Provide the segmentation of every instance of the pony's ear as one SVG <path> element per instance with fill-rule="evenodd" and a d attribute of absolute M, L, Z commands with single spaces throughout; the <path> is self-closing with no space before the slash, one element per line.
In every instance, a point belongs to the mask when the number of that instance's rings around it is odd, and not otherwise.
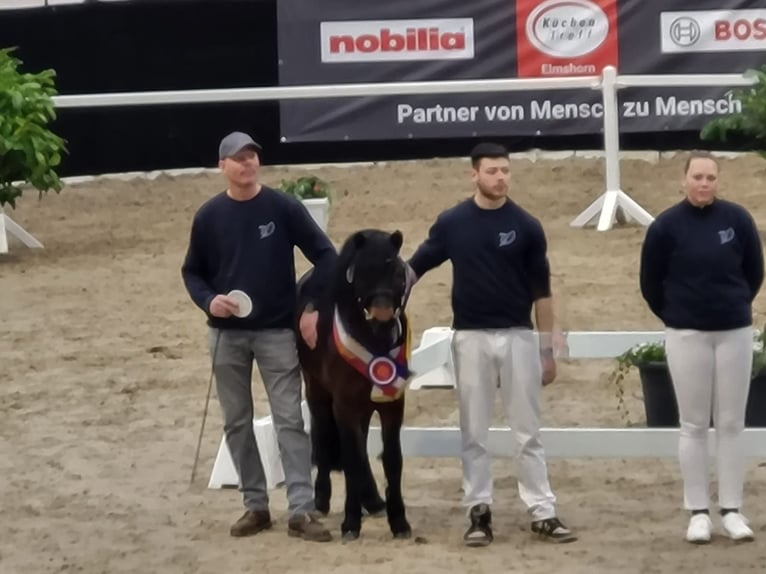
<path fill-rule="evenodd" d="M 358 232 L 353 236 L 354 245 L 356 249 L 360 249 L 364 244 L 366 241 L 366 237 L 362 232 Z"/>
<path fill-rule="evenodd" d="M 401 230 L 396 230 L 390 235 L 390 239 L 397 252 L 399 251 L 403 243 L 403 236 Z"/>

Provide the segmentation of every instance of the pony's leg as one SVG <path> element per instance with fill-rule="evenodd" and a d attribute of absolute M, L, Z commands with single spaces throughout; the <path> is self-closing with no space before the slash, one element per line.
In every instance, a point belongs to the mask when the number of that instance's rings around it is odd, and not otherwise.
<path fill-rule="evenodd" d="M 361 423 L 361 429 L 365 455 L 364 460 L 367 477 L 366 486 L 362 489 L 361 498 L 362 505 L 369 515 L 375 517 L 382 516 L 385 511 L 386 503 L 380 495 L 377 484 L 370 465 L 369 454 L 366 448 L 369 432 L 370 420 L 374 411 L 370 409 L 368 414 L 363 417 Z"/>
<path fill-rule="evenodd" d="M 332 396 L 312 374 L 304 370 L 304 378 L 306 386 L 306 398 L 311 416 L 310 434 L 311 440 L 312 462 L 316 465 L 317 473 L 314 485 L 314 502 L 316 510 L 325 515 L 329 513 L 331 498 L 331 470 L 341 470 L 340 449 L 337 427 L 332 408 Z"/>
<path fill-rule="evenodd" d="M 407 520 L 401 487 L 403 462 L 400 438 L 400 431 L 403 423 L 404 407 L 404 399 L 402 398 L 394 403 L 390 403 L 379 409 L 383 447 L 383 466 L 387 482 L 386 495 L 386 506 L 389 525 L 395 538 L 409 538 L 411 534 L 411 527 Z"/>
<path fill-rule="evenodd" d="M 322 401 L 312 405 L 312 421 L 311 428 L 312 450 L 316 462 L 317 470 L 314 493 L 316 510 L 325 515 L 329 514 L 332 489 L 330 474 L 333 466 L 333 452 L 338 451 L 337 432 L 332 411 L 332 403 L 328 401 Z"/>
<path fill-rule="evenodd" d="M 364 458 L 366 451 L 362 436 L 359 414 L 348 409 L 345 413 L 340 413 L 338 404 L 343 401 L 335 400 L 333 409 L 338 426 L 342 451 L 343 466 L 346 490 L 345 509 L 344 519 L 341 526 L 343 540 L 353 540 L 358 538 L 361 530 L 362 510 L 361 502 L 367 475 Z"/>

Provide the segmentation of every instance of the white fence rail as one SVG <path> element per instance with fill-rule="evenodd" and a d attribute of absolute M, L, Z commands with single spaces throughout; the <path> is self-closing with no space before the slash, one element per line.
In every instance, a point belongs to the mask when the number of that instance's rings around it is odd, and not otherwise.
<path fill-rule="evenodd" d="M 409 384 L 409 388 L 413 390 L 428 388 L 450 388 L 455 386 L 454 371 L 450 347 L 453 331 L 448 327 L 431 327 L 424 331 L 418 348 L 413 351 L 410 365 L 413 372 L 418 374 Z M 563 348 L 557 351 L 558 358 L 577 359 L 607 359 L 616 357 L 638 344 L 662 342 L 664 338 L 664 331 L 573 331 L 563 334 Z"/>
<path fill-rule="evenodd" d="M 542 428 L 541 433 L 547 456 L 551 458 L 672 458 L 677 456 L 679 430 L 675 428 Z M 427 388 L 452 388 L 454 384 L 450 346 L 453 331 L 447 327 L 434 327 L 424 331 L 419 347 L 413 350 L 410 367 L 418 375 L 410 382 L 408 392 L 428 392 Z M 570 332 L 565 335 L 566 347 L 561 356 L 576 359 L 602 359 L 613 358 L 637 344 L 645 342 L 660 342 L 664 340 L 664 331 L 599 331 L 595 332 Z M 460 454 L 460 430 L 456 427 L 416 427 L 404 426 L 401 431 L 402 452 L 405 457 L 441 457 L 458 458 Z M 285 480 L 275 432 L 270 416 L 253 420 L 254 430 L 269 490 L 275 488 Z M 238 478 L 224 437 L 222 436 L 207 487 L 213 489 L 238 486 Z M 490 428 L 488 447 L 494 457 L 511 457 L 515 455 L 510 428 Z M 743 449 L 747 458 L 766 458 L 766 428 L 749 428 L 744 431 Z M 372 426 L 368 438 L 368 451 L 373 456 L 382 450 L 380 427 Z M 309 411 L 305 401 L 302 406 L 306 431 L 310 430 Z M 708 451 L 713 455 L 716 442 L 712 435 Z"/>
<path fill-rule="evenodd" d="M 596 227 L 600 232 L 613 228 L 618 209 L 622 209 L 626 218 L 647 226 L 654 218 L 621 190 L 619 164 L 619 111 L 617 103 L 617 89 L 634 86 L 751 86 L 755 80 L 742 74 L 656 75 L 618 75 L 615 67 L 607 66 L 601 76 L 470 80 L 422 82 L 365 83 L 349 84 L 275 87 L 137 92 L 54 96 L 54 105 L 58 108 L 80 108 L 155 105 L 168 105 L 275 100 L 398 95 L 503 92 L 567 89 L 592 89 L 601 91 L 604 109 L 603 122 L 606 173 L 605 192 L 572 221 L 571 226 L 584 227 L 598 219 Z M 6 233 L 10 233 L 31 247 L 43 247 L 38 241 L 5 215 L 4 224 L 0 229 L 0 254 L 8 251 Z"/>

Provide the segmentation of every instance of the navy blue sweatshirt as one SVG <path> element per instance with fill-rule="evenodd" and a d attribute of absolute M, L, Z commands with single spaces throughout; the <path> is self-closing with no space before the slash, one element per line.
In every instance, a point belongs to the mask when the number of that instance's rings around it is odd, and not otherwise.
<path fill-rule="evenodd" d="M 452 301 L 454 329 L 489 329 L 519 327 L 532 328 L 531 311 L 535 300 L 550 296 L 550 274 L 547 256 L 547 242 L 542 226 L 538 220 L 510 200 L 498 209 L 482 209 L 471 198 L 440 214 L 430 229 L 428 237 L 411 257 L 409 264 L 418 277 L 449 259 L 453 269 Z"/>
<path fill-rule="evenodd" d="M 754 221 L 744 208 L 732 202 L 717 199 L 709 206 L 697 207 L 684 200 L 661 213 L 648 227 L 641 253 L 640 276 L 641 293 L 652 311 L 667 327 L 708 331 L 725 330 L 752 325 L 752 302 L 761 287 L 764 277 L 764 267 L 762 246 Z"/>
<path fill-rule="evenodd" d="M 296 289 L 294 246 L 298 247 L 315 266 L 314 278 L 310 284 L 316 291 L 329 283 L 337 255 L 333 245 L 299 200 L 283 192 L 263 186 L 260 191 L 252 200 L 236 201 L 223 192 L 213 197 L 200 207 L 193 220 L 188 250 L 182 268 L 182 277 L 192 299 L 208 316 L 208 325 L 219 328 L 250 329 L 292 328 L 295 313 Z M 219 318 L 210 316 L 209 309 L 212 298 L 238 288 L 247 293 L 253 302 L 253 311 L 247 318 Z M 311 293 L 309 297 L 316 297 L 319 293 Z"/>

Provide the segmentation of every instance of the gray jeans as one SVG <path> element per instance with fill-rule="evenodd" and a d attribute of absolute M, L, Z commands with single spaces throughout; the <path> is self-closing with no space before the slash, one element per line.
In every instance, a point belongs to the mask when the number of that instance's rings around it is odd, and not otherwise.
<path fill-rule="evenodd" d="M 220 405 L 223 413 L 225 437 L 240 481 L 240 490 L 243 494 L 245 507 L 251 510 L 268 510 L 269 502 L 266 479 L 253 429 L 252 371 L 254 361 L 262 377 L 269 402 L 285 476 L 290 517 L 314 510 L 309 437 L 305 431 L 301 408 L 302 382 L 293 331 L 286 329 L 254 331 L 220 330 L 210 328 L 209 342 Z"/>

